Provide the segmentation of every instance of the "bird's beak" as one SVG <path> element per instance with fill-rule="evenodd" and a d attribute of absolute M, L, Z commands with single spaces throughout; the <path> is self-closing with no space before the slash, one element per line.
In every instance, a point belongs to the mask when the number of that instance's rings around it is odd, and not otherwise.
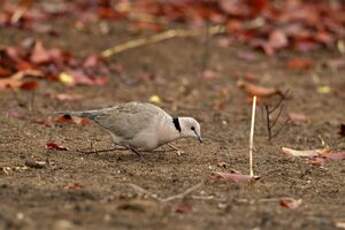
<path fill-rule="evenodd" d="M 204 142 L 203 141 L 200 135 L 195 131 L 194 132 L 195 134 L 200 143 Z"/>

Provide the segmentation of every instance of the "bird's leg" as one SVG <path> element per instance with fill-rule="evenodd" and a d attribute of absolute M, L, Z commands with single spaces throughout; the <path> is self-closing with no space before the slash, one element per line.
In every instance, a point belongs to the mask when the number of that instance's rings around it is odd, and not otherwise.
<path fill-rule="evenodd" d="M 184 152 L 183 151 L 179 149 L 175 146 L 172 144 L 168 144 L 169 147 L 176 151 L 176 155 L 181 156 Z"/>
<path fill-rule="evenodd" d="M 143 155 L 138 151 L 134 148 L 130 146 L 128 148 L 133 152 L 139 157 L 142 159 L 143 159 Z"/>

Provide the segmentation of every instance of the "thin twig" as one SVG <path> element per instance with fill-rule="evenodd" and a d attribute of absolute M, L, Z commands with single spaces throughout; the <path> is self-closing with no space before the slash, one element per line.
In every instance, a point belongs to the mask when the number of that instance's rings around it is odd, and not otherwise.
<path fill-rule="evenodd" d="M 271 122 L 270 118 L 270 114 L 268 105 L 266 105 L 264 106 L 266 113 L 266 121 L 268 136 L 268 140 L 270 141 L 272 137 L 272 134 L 270 120 Z"/>
<path fill-rule="evenodd" d="M 166 40 L 176 37 L 191 37 L 198 36 L 203 33 L 198 30 L 173 29 L 171 29 L 158 34 L 155 34 L 149 37 L 134 39 L 105 50 L 101 53 L 101 57 L 108 58 L 114 55 L 122 52 L 126 50 L 160 42 Z M 209 34 L 212 35 L 223 33 L 224 33 L 225 29 L 224 26 L 218 25 L 209 28 Z"/>
<path fill-rule="evenodd" d="M 80 153 L 87 154 L 96 154 L 104 152 L 109 152 L 118 150 L 116 151 L 124 151 L 129 149 L 125 148 L 115 148 L 117 147 L 110 149 L 97 150 L 89 151 L 85 151 L 77 149 L 76 151 Z"/>
<path fill-rule="evenodd" d="M 204 182 L 203 181 L 189 188 L 183 192 L 179 194 L 165 198 L 166 199 L 162 199 L 162 202 L 166 202 L 177 199 L 182 199 L 184 198 L 191 193 L 202 186 L 203 184 L 204 186 Z"/>
<path fill-rule="evenodd" d="M 161 198 L 156 194 L 149 191 L 135 184 L 129 183 L 127 184 L 131 187 L 136 191 L 139 193 L 147 195 L 152 198 L 161 202 L 168 202 L 172 200 L 178 199 L 182 199 L 184 198 L 191 193 L 202 186 L 204 183 L 204 181 L 201 182 L 189 188 L 183 192 L 176 195 L 165 198 Z"/>
<path fill-rule="evenodd" d="M 128 183 L 129 186 L 133 188 L 136 192 L 146 195 L 147 195 L 152 198 L 156 200 L 161 201 L 161 200 L 158 196 L 157 194 L 152 193 L 145 189 L 137 185 L 132 183 Z"/>
<path fill-rule="evenodd" d="M 251 126 L 250 134 L 249 147 L 249 164 L 250 176 L 252 177 L 254 176 L 253 165 L 253 146 L 254 130 L 255 120 L 256 102 L 256 96 L 254 96 L 253 99 L 252 113 Z"/>
<path fill-rule="evenodd" d="M 209 49 L 210 31 L 210 24 L 208 20 L 206 23 L 205 33 L 205 37 L 204 46 L 205 44 L 204 53 L 202 54 L 201 65 L 201 74 L 203 74 L 207 68 L 209 57 Z"/>
<path fill-rule="evenodd" d="M 271 124 L 271 127 L 274 127 L 280 116 L 284 108 L 284 104 L 281 104 L 280 108 L 279 106 L 279 110 L 275 118 Z"/>

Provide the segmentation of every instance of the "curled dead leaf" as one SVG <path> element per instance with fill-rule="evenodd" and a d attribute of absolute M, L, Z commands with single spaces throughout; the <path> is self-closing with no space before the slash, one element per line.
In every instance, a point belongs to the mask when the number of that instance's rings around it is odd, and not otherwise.
<path fill-rule="evenodd" d="M 282 147 L 282 151 L 286 154 L 291 155 L 289 156 L 300 157 L 308 157 L 310 158 L 320 156 L 318 155 L 326 153 L 330 151 L 330 149 L 326 148 L 322 149 L 304 150 L 297 150 L 285 147 Z"/>
<path fill-rule="evenodd" d="M 258 180 L 260 179 L 260 176 L 256 176 L 244 175 L 237 173 L 218 172 L 213 172 L 210 178 L 216 180 L 220 180 L 232 182 L 237 183 L 246 183 Z"/>
<path fill-rule="evenodd" d="M 73 116 L 66 114 L 59 116 L 55 119 L 55 123 L 62 124 L 73 124 L 82 125 L 86 125 L 90 124 L 90 120 L 86 119 L 88 118 L 84 118 Z"/>
<path fill-rule="evenodd" d="M 46 145 L 46 149 L 51 150 L 65 151 L 69 150 L 67 148 L 61 145 L 59 145 L 53 142 L 48 142 Z"/>
<path fill-rule="evenodd" d="M 305 114 L 301 113 L 298 113 L 290 112 L 289 111 L 288 116 L 290 120 L 291 121 L 295 124 L 300 124 L 308 122 L 309 120 Z"/>
<path fill-rule="evenodd" d="M 188 203 L 184 202 L 180 203 L 174 208 L 175 213 L 176 212 L 177 213 L 183 214 L 192 212 L 193 210 L 192 206 Z"/>
<path fill-rule="evenodd" d="M 82 188 L 83 187 L 80 183 L 74 182 L 76 183 L 70 183 L 66 184 L 63 188 L 67 190 L 78 190 Z"/>
<path fill-rule="evenodd" d="M 302 199 L 297 199 L 297 200 L 293 198 L 281 198 L 279 202 L 281 207 L 287 208 L 290 209 L 295 209 L 299 207 L 302 203 Z"/>
<path fill-rule="evenodd" d="M 303 58 L 294 58 L 289 60 L 287 65 L 289 69 L 296 70 L 305 70 L 310 69 L 313 65 L 313 61 L 311 59 Z"/>
<path fill-rule="evenodd" d="M 275 95 L 280 95 L 282 94 L 281 91 L 275 88 L 268 88 L 260 86 L 258 86 L 254 84 L 240 80 L 237 82 L 237 86 L 242 89 L 247 93 L 252 96 L 265 97 L 269 97 Z"/>

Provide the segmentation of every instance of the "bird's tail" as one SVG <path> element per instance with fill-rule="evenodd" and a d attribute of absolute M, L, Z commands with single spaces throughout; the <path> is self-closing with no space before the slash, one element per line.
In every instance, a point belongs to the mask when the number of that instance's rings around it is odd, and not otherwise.
<path fill-rule="evenodd" d="M 58 115 L 73 116 L 84 117 L 93 120 L 99 115 L 99 111 L 95 110 L 88 110 L 86 111 L 63 111 L 55 112 L 52 114 Z"/>

